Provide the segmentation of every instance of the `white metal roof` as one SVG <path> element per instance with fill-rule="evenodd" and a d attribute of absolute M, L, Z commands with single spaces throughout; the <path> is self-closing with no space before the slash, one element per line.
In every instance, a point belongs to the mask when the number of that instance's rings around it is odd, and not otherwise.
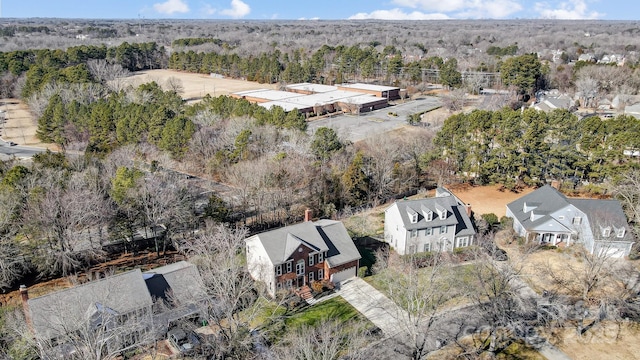
<path fill-rule="evenodd" d="M 378 85 L 359 83 L 356 83 L 352 84 L 342 84 L 338 85 L 338 87 L 355 89 L 367 90 L 368 91 L 378 91 L 382 92 L 384 91 L 399 90 L 399 87 L 392 87 L 388 86 Z"/>

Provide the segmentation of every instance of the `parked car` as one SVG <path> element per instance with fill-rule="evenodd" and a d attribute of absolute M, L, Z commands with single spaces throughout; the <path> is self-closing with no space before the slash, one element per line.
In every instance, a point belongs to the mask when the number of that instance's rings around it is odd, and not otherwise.
<path fill-rule="evenodd" d="M 174 328 L 167 333 L 167 337 L 169 341 L 179 352 L 184 353 L 188 352 L 196 348 L 200 343 L 200 339 L 196 333 L 179 328 Z"/>
<path fill-rule="evenodd" d="M 9 145 L 11 146 L 15 146 L 18 144 L 14 142 L 9 142 Z"/>

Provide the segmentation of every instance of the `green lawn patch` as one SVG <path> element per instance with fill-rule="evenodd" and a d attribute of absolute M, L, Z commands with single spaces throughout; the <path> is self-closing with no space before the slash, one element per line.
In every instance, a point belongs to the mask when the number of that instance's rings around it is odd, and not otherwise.
<path fill-rule="evenodd" d="M 304 309 L 304 310 L 285 319 L 286 328 L 295 329 L 305 325 L 313 327 L 322 320 L 327 319 L 334 320 L 345 323 L 351 320 L 363 320 L 362 315 L 346 301 L 340 297 L 335 297 Z"/>

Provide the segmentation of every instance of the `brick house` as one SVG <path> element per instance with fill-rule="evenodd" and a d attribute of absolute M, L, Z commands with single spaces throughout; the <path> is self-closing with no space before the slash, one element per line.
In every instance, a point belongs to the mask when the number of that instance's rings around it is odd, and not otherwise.
<path fill-rule="evenodd" d="M 273 297 L 278 290 L 292 290 L 310 285 L 314 281 L 328 280 L 335 284 L 357 275 L 360 255 L 342 222 L 324 219 L 313 222 L 309 221 L 253 235 L 245 240 L 248 271 L 254 279 L 265 283 L 269 292 Z"/>

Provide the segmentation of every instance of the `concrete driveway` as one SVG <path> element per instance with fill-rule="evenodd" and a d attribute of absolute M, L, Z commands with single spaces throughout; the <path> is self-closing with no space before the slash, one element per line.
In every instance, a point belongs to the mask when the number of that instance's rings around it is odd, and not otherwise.
<path fill-rule="evenodd" d="M 405 311 L 399 307 L 391 300 L 372 286 L 360 278 L 356 277 L 341 283 L 338 293 L 341 296 L 383 332 L 385 336 L 392 337 L 401 333 L 403 329 L 402 319 L 407 319 L 407 315 Z"/>

